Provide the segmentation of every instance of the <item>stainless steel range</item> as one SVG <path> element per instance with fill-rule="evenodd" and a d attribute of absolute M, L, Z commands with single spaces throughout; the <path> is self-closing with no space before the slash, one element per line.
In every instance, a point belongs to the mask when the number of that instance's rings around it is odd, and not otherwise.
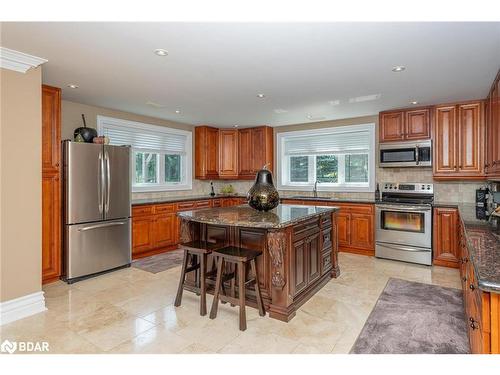
<path fill-rule="evenodd" d="M 434 198 L 433 189 L 433 184 L 409 183 L 380 183 L 381 198 L 376 204 L 376 248 L 375 253 L 376 257 L 403 261 L 428 265 L 432 265 L 432 203 Z"/>

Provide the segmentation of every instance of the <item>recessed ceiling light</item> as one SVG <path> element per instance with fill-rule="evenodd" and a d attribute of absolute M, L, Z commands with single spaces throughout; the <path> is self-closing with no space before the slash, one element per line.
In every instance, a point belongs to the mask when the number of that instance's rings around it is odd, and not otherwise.
<path fill-rule="evenodd" d="M 407 68 L 404 66 L 394 66 L 392 69 L 393 72 L 401 72 L 405 70 Z"/>
<path fill-rule="evenodd" d="M 332 100 L 328 102 L 330 105 L 338 105 L 340 104 L 340 100 Z"/>
<path fill-rule="evenodd" d="M 168 51 L 164 49 L 155 49 L 154 52 L 156 55 L 161 56 L 166 56 L 168 55 Z"/>
<path fill-rule="evenodd" d="M 278 109 L 274 109 L 274 112 L 278 114 L 287 113 L 288 111 L 284 109 L 280 108 L 276 108 Z"/>
<path fill-rule="evenodd" d="M 261 93 L 257 94 L 257 97 L 260 98 L 264 98 L 265 96 L 265 94 Z"/>
<path fill-rule="evenodd" d="M 411 101 L 410 103 L 413 105 L 417 105 L 418 103 L 418 101 Z"/>
<path fill-rule="evenodd" d="M 372 94 L 374 95 L 358 96 L 360 97 L 349 98 L 349 103 L 356 103 L 369 101 L 378 100 L 381 96 L 381 94 Z"/>
<path fill-rule="evenodd" d="M 68 84 L 67 86 L 70 88 L 75 89 L 79 88 L 79 86 L 75 84 Z"/>
<path fill-rule="evenodd" d="M 307 115 L 307 117 L 309 120 L 316 121 L 320 121 L 326 119 L 324 116 L 316 116 L 316 117 L 312 115 Z"/>
<path fill-rule="evenodd" d="M 239 125 L 234 125 L 234 128 L 238 128 Z"/>
<path fill-rule="evenodd" d="M 147 103 L 146 101 L 146 105 L 153 106 L 151 107 L 158 108 L 165 108 L 166 106 L 166 105 L 158 103 L 152 101 L 148 101 Z"/>
<path fill-rule="evenodd" d="M 176 114 L 180 114 L 181 111 L 179 110 L 175 110 L 175 111 Z"/>

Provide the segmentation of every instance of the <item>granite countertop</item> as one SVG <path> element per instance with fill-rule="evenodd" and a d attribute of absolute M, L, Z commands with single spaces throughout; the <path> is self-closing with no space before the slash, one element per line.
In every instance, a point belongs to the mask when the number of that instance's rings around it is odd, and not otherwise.
<path fill-rule="evenodd" d="M 482 291 L 500 293 L 500 236 L 494 233 L 487 221 L 475 218 L 475 204 L 471 203 L 462 203 L 436 202 L 433 207 L 447 207 L 458 208 L 461 219 L 464 224 L 466 238 L 471 260 L 474 268 L 479 287 Z"/>
<path fill-rule="evenodd" d="M 170 203 L 186 201 L 227 198 L 246 198 L 246 195 L 242 194 L 237 194 L 235 195 L 217 195 L 213 197 L 205 195 L 193 195 L 179 196 L 163 197 L 149 198 L 133 199 L 131 202 L 132 205 L 144 205 L 151 204 Z M 316 197 L 299 196 L 295 195 L 293 196 L 280 196 L 280 199 L 287 199 L 306 200 L 326 202 L 353 203 L 359 203 L 372 204 L 376 202 L 375 199 L 365 198 L 342 198 Z"/>
<path fill-rule="evenodd" d="M 260 212 L 246 205 L 218 208 L 211 208 L 180 212 L 179 211 L 178 216 L 186 220 L 209 224 L 232 226 L 262 228 L 274 229 L 283 228 L 313 217 L 326 213 L 337 211 L 338 207 L 301 206 L 297 205 L 281 204 L 273 210 L 266 212 Z"/>
<path fill-rule="evenodd" d="M 237 194 L 235 195 L 218 195 L 214 196 L 200 195 L 173 196 L 169 197 L 157 197 L 151 198 L 133 199 L 131 202 L 132 205 L 144 205 L 151 204 L 170 203 L 186 201 L 190 201 L 211 199 L 232 198 L 245 198 L 247 197 L 241 194 Z"/>

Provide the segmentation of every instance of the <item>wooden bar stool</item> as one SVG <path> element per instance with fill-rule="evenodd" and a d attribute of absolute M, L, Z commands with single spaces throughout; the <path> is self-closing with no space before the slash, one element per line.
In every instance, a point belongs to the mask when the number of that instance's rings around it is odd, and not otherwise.
<path fill-rule="evenodd" d="M 216 275 L 216 270 L 207 271 L 207 256 L 214 250 L 219 249 L 225 245 L 220 244 L 196 240 L 188 243 L 181 244 L 180 248 L 184 250 L 184 254 L 180 279 L 174 305 L 177 307 L 181 305 L 183 290 L 189 290 L 201 296 L 200 305 L 200 315 L 204 316 L 207 312 L 206 301 L 206 296 L 207 286 L 206 282 L 208 277 Z M 198 269 L 200 271 L 196 274 L 194 286 L 186 284 L 186 274 L 197 271 Z"/>
<path fill-rule="evenodd" d="M 217 315 L 219 299 L 222 302 L 228 302 L 232 305 L 239 305 L 239 329 L 243 331 L 247 329 L 246 320 L 246 287 L 254 285 L 259 315 L 265 316 L 265 312 L 258 281 L 258 272 L 256 263 L 256 259 L 263 251 L 240 248 L 240 247 L 229 246 L 212 252 L 213 256 L 217 257 L 217 274 L 214 297 L 210 315 L 210 319 L 215 319 Z M 220 292 L 224 282 L 231 279 L 231 295 L 221 295 Z M 224 267 L 225 263 L 234 264 L 236 270 L 228 275 L 224 273 Z M 247 267 L 249 262 L 254 277 L 246 281 Z M 234 291 L 234 286 L 237 275 L 238 290 L 238 298 L 235 298 Z"/>

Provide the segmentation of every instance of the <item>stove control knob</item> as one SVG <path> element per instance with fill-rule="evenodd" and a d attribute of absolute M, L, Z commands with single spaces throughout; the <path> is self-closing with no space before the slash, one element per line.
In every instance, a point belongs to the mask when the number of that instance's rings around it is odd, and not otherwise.
<path fill-rule="evenodd" d="M 430 190 L 431 189 L 430 185 L 427 185 L 427 190 Z"/>
<path fill-rule="evenodd" d="M 421 189 L 425 189 L 425 185 L 423 185 L 422 184 Z"/>

